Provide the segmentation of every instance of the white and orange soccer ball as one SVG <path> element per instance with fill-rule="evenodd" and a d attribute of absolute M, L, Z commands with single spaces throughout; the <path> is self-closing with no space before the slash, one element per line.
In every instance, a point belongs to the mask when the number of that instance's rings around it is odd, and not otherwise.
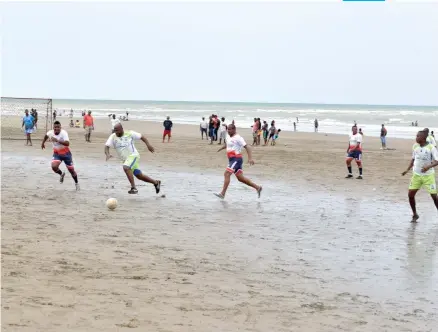
<path fill-rule="evenodd" d="M 118 204 L 117 199 L 113 198 L 109 198 L 106 202 L 106 205 L 109 210 L 115 210 Z"/>

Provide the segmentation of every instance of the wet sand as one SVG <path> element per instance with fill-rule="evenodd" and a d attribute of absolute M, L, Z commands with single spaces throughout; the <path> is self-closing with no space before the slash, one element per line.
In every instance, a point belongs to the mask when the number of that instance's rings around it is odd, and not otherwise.
<path fill-rule="evenodd" d="M 344 160 L 347 142 L 345 136 L 317 134 L 284 133 L 276 147 L 256 147 L 254 151 L 255 167 L 245 166 L 245 173 L 265 188 L 259 201 L 254 192 L 233 180 L 225 201 L 220 201 L 212 194 L 221 188 L 226 156 L 199 138 L 197 127 L 175 125 L 174 140 L 170 145 L 160 143 L 161 124 L 129 121 L 124 126 L 146 133 L 157 150 L 155 155 L 147 153 L 145 147 L 137 144 L 142 157 L 140 164 L 144 172 L 163 181 L 162 191 L 166 198 L 156 197 L 152 186 L 139 185 L 139 196 L 127 195 L 129 186 L 118 161 L 105 162 L 102 148 L 110 125 L 104 120 L 97 121 L 92 143 L 84 143 L 81 129 L 68 129 L 82 191 L 76 192 L 69 174 L 62 186 L 50 169 L 51 149 L 39 150 L 41 130 L 34 147 L 26 147 L 22 141 L 2 141 L 2 331 L 123 331 L 129 328 L 146 331 L 433 331 L 438 321 L 438 272 L 436 251 L 438 243 L 437 213 L 425 191 L 418 193 L 419 224 L 412 226 L 406 196 L 409 179 L 399 175 L 408 163 L 412 141 L 390 140 L 393 151 L 379 151 L 379 140 L 365 137 L 364 180 L 346 180 Z M 120 206 L 113 212 L 106 210 L 104 203 L 109 196 L 117 198 Z M 250 131 L 240 131 L 250 144 Z"/>

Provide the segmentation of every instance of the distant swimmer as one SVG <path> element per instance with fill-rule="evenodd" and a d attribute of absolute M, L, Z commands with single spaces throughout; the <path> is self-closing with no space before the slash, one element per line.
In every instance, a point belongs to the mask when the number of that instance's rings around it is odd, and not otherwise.
<path fill-rule="evenodd" d="M 70 147 L 69 137 L 67 132 L 61 128 L 61 123 L 55 120 L 53 129 L 47 132 L 42 142 L 41 147 L 43 149 L 45 149 L 45 143 L 48 139 L 52 142 L 53 148 L 53 154 L 51 166 L 53 171 L 60 176 L 60 183 L 64 183 L 65 172 L 62 172 L 59 167 L 63 161 L 75 182 L 76 190 L 80 190 L 79 186 L 77 174 L 74 168 L 73 159 L 72 154 L 69 147 Z"/>
<path fill-rule="evenodd" d="M 416 138 L 416 142 L 413 146 L 412 158 L 408 167 L 407 170 L 402 173 L 403 176 L 407 174 L 413 168 L 413 174 L 410 183 L 408 196 L 413 215 L 411 222 L 417 222 L 419 216 L 416 210 L 416 205 L 415 196 L 419 189 L 423 187 L 428 191 L 437 209 L 438 209 L 437 192 L 434 167 L 438 166 L 438 152 L 436 148 L 427 141 L 427 133 L 424 131 L 418 131 Z"/>
<path fill-rule="evenodd" d="M 116 151 L 123 164 L 123 169 L 130 183 L 131 189 L 127 192 L 130 194 L 137 194 L 138 192 L 135 183 L 134 176 L 138 179 L 145 182 L 150 183 L 155 187 L 156 195 L 160 192 L 161 181 L 153 179 L 143 174 L 139 167 L 139 162 L 140 156 L 134 144 L 134 140 L 140 140 L 144 142 L 150 152 L 154 154 L 154 149 L 144 135 L 134 131 L 124 131 L 123 127 L 120 123 L 115 125 L 114 129 L 114 133 L 110 135 L 105 145 L 105 153 L 107 162 L 112 156 L 110 153 L 110 147 L 113 147 Z"/>
<path fill-rule="evenodd" d="M 355 160 L 359 170 L 359 175 L 356 179 L 362 179 L 363 174 L 362 165 L 362 135 L 358 133 L 356 126 L 352 126 L 352 133 L 349 137 L 349 145 L 347 151 L 347 156 L 346 161 L 348 172 L 347 178 L 353 178 L 351 162 Z"/>
<path fill-rule="evenodd" d="M 222 192 L 214 194 L 219 198 L 224 199 L 230 182 L 231 176 L 233 173 L 237 177 L 238 181 L 243 183 L 253 188 L 257 191 L 259 199 L 262 191 L 262 187 L 254 183 L 243 175 L 243 166 L 242 149 L 247 150 L 249 165 L 255 165 L 252 156 L 251 149 L 240 135 L 236 133 L 236 129 L 235 125 L 231 124 L 228 127 L 228 136 L 227 134 L 225 145 L 216 152 L 219 152 L 226 149 L 229 161 L 228 166 L 224 174 L 224 182 Z"/>

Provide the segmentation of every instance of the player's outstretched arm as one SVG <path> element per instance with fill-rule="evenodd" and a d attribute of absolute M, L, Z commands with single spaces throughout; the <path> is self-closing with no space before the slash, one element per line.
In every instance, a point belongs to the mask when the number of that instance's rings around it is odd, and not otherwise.
<path fill-rule="evenodd" d="M 48 139 L 49 138 L 47 134 L 46 134 L 43 139 L 42 143 L 41 144 L 41 148 L 44 149 L 45 149 L 45 143 Z"/>
<path fill-rule="evenodd" d="M 152 146 L 144 135 L 142 135 L 140 139 L 145 143 L 148 149 L 151 153 L 154 153 L 155 151 L 153 147 Z"/>
<path fill-rule="evenodd" d="M 250 165 L 254 165 L 255 164 L 252 158 L 252 149 L 247 145 L 244 146 L 244 147 L 247 152 L 248 156 L 248 160 Z"/>
<path fill-rule="evenodd" d="M 105 150 L 104 150 L 106 157 L 107 162 L 112 156 L 110 153 L 110 149 L 109 146 L 105 146 Z"/>
<path fill-rule="evenodd" d="M 219 152 L 225 149 L 226 149 L 226 144 L 225 144 L 216 152 Z"/>
<path fill-rule="evenodd" d="M 406 175 L 412 168 L 414 164 L 414 159 L 411 159 L 410 163 L 409 164 L 407 169 L 403 172 L 402 171 L 402 176 Z"/>

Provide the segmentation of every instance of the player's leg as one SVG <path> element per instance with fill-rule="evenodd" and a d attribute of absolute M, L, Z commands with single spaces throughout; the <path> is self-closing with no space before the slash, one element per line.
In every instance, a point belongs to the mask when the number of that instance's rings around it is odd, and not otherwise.
<path fill-rule="evenodd" d="M 354 158 L 349 154 L 346 159 L 346 163 L 348 171 L 348 176 L 347 174 L 346 178 L 352 178 L 353 176 L 352 171 L 352 167 L 351 165 L 352 161 Z"/>
<path fill-rule="evenodd" d="M 262 187 L 256 184 L 249 179 L 244 176 L 243 173 L 243 171 L 240 167 L 236 172 L 235 174 L 239 182 L 243 183 L 253 188 L 257 191 L 258 197 L 260 198 Z"/>
<path fill-rule="evenodd" d="M 363 153 L 359 152 L 355 159 L 357 165 L 359 170 L 359 177 L 358 175 L 357 179 L 363 179 L 363 171 L 362 158 L 362 154 Z"/>
<path fill-rule="evenodd" d="M 169 143 L 171 138 L 171 131 L 168 131 L 167 134 L 168 138 L 167 142 Z"/>
<path fill-rule="evenodd" d="M 423 179 L 423 185 L 427 190 L 431 197 L 434 203 L 436 208 L 438 209 L 437 190 L 435 176 L 435 174 L 431 174 L 422 177 Z"/>
<path fill-rule="evenodd" d="M 51 166 L 54 173 L 58 174 L 60 177 L 60 183 L 63 183 L 65 175 L 65 173 L 60 170 L 59 167 L 62 162 L 60 155 L 54 154 L 52 158 Z"/>
<path fill-rule="evenodd" d="M 421 176 L 414 174 L 411 179 L 409 186 L 408 196 L 411 209 L 413 214 L 411 222 L 416 222 L 419 218 L 419 216 L 416 209 L 416 202 L 415 198 L 416 194 L 418 191 L 423 185 L 423 181 L 422 176 Z"/>
<path fill-rule="evenodd" d="M 136 158 L 136 159 L 133 165 L 132 163 L 131 169 L 133 173 L 134 176 L 138 179 L 144 182 L 150 183 L 154 185 L 156 193 L 157 194 L 160 192 L 161 182 L 160 180 L 155 180 L 148 176 L 143 174 L 139 168 L 139 158 Z"/>
<path fill-rule="evenodd" d="M 162 143 L 166 142 L 165 141 L 166 135 L 166 130 L 163 131 L 162 139 Z"/>
<path fill-rule="evenodd" d="M 78 177 L 76 172 L 74 168 L 73 160 L 71 152 L 61 157 L 65 164 L 75 183 L 76 189 L 77 190 L 81 189 L 79 188 Z"/>
<path fill-rule="evenodd" d="M 230 171 L 227 167 L 227 169 L 224 173 L 224 181 L 222 191 L 219 193 L 215 193 L 216 196 L 223 199 L 225 196 L 230 183 L 231 175 L 232 175 L 234 171 Z"/>

